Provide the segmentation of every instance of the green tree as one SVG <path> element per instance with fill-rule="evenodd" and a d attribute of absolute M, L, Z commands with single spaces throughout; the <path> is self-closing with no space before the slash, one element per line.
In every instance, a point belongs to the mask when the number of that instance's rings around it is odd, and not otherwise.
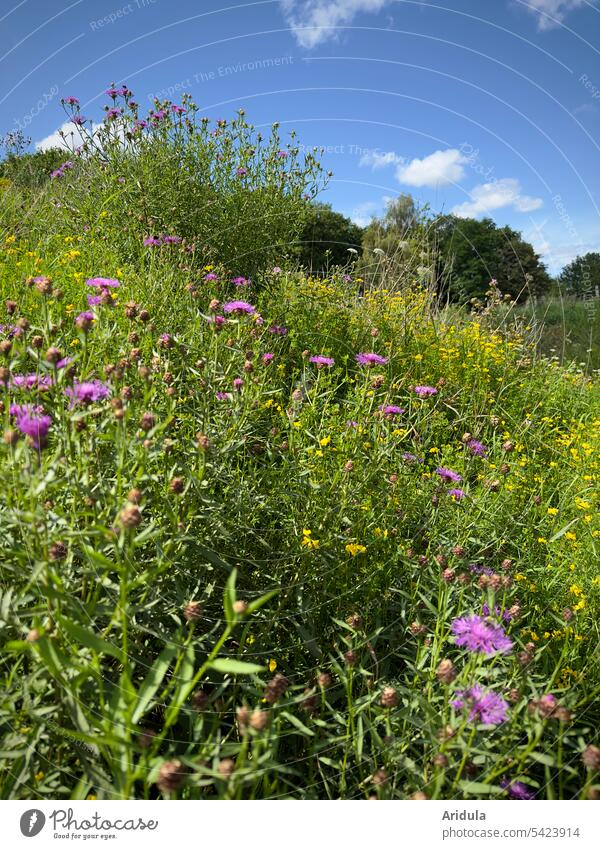
<path fill-rule="evenodd" d="M 402 194 L 388 203 L 385 213 L 381 218 L 374 218 L 366 228 L 363 240 L 363 254 L 359 269 L 361 274 L 371 286 L 381 286 L 391 291 L 412 285 L 416 283 L 430 285 L 433 279 L 435 249 L 430 232 L 431 222 L 427 208 L 418 209 L 411 195 Z"/>
<path fill-rule="evenodd" d="M 437 284 L 439 292 L 453 301 L 466 302 L 475 297 L 482 297 L 488 288 L 490 280 L 495 279 L 501 292 L 509 295 L 515 300 L 526 300 L 529 296 L 542 294 L 550 289 L 551 280 L 544 265 L 532 246 L 522 238 L 520 233 L 507 226 L 500 228 L 488 217 L 481 220 L 451 216 L 444 216 L 437 219 L 435 229 L 435 239 L 437 246 Z"/>
<path fill-rule="evenodd" d="M 582 297 L 588 297 L 597 296 L 600 291 L 600 252 L 588 252 L 583 256 L 579 256 L 565 267 L 559 277 L 559 281 L 566 293 Z"/>
<path fill-rule="evenodd" d="M 333 211 L 330 205 L 323 203 L 313 203 L 309 211 L 307 219 L 299 240 L 299 260 L 302 265 L 313 272 L 325 272 L 330 266 L 345 265 L 353 255 L 352 251 L 362 252 L 363 229 L 341 213 Z"/>

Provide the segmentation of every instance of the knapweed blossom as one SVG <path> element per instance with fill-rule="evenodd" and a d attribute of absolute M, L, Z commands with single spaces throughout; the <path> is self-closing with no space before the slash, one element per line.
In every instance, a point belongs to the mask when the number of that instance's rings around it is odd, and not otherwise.
<path fill-rule="evenodd" d="M 46 414 L 41 406 L 23 405 L 12 405 L 10 408 L 10 415 L 14 417 L 16 422 L 16 426 L 19 431 L 30 438 L 32 444 L 37 450 L 45 447 L 49 430 L 52 424 L 52 417 Z"/>
<path fill-rule="evenodd" d="M 11 381 L 11 387 L 15 389 L 36 389 L 41 390 L 51 388 L 53 384 L 52 378 L 48 375 L 42 375 L 34 373 L 23 375 L 15 374 Z"/>
<path fill-rule="evenodd" d="M 432 396 L 436 394 L 438 390 L 434 387 L 429 386 L 425 385 L 414 386 L 414 391 L 417 396 L 421 398 L 427 398 Z"/>
<path fill-rule="evenodd" d="M 284 336 L 288 334 L 288 329 L 284 326 L 274 324 L 269 327 L 269 332 L 276 335 Z"/>
<path fill-rule="evenodd" d="M 245 286 L 249 286 L 251 281 L 246 278 L 242 276 L 238 276 L 233 278 L 232 278 L 231 282 L 237 287 Z"/>
<path fill-rule="evenodd" d="M 445 467 L 437 467 L 434 472 L 439 475 L 444 481 L 449 481 L 457 483 L 462 481 L 462 476 L 459 474 Z"/>
<path fill-rule="evenodd" d="M 239 300 L 235 300 L 224 304 L 223 309 L 224 313 L 244 313 L 251 314 L 255 313 L 255 307 L 248 303 L 244 301 Z"/>
<path fill-rule="evenodd" d="M 334 358 L 328 357 L 321 355 L 314 355 L 316 356 L 311 356 L 309 361 L 317 366 L 317 368 L 329 367 L 333 366 L 335 362 Z"/>
<path fill-rule="evenodd" d="M 394 416 L 403 414 L 405 412 L 404 408 L 398 406 L 392 405 L 380 405 L 378 409 L 382 412 L 385 418 L 393 418 Z"/>
<path fill-rule="evenodd" d="M 507 637 L 501 625 L 475 614 L 469 616 L 455 619 L 451 624 L 451 630 L 456 638 L 456 645 L 466 648 L 469 652 L 491 655 L 498 653 L 504 653 L 510 650 L 513 645 L 512 641 Z"/>
<path fill-rule="evenodd" d="M 65 394 L 71 399 L 71 407 L 77 404 L 86 405 L 107 398 L 110 394 L 110 387 L 106 384 L 99 380 L 95 379 L 91 381 L 76 382 L 65 390 Z"/>
<path fill-rule="evenodd" d="M 485 725 L 499 725 L 507 719 L 508 713 L 508 703 L 499 695 L 492 691 L 485 691 L 477 684 L 467 690 L 457 692 L 457 698 L 451 702 L 453 708 L 460 710 L 464 708 L 470 709 L 468 718 L 470 722 L 478 720 Z"/>
<path fill-rule="evenodd" d="M 355 358 L 359 365 L 370 367 L 376 365 L 386 365 L 389 359 L 372 352 L 362 352 L 355 355 Z"/>
<path fill-rule="evenodd" d="M 528 800 L 533 799 L 535 795 L 527 785 L 518 781 L 510 782 L 504 778 L 501 782 L 501 786 L 508 790 L 509 797 L 513 799 L 524 800 Z"/>
<path fill-rule="evenodd" d="M 459 488 L 453 488 L 449 489 L 447 493 L 453 500 L 458 501 L 462 500 L 466 495 L 465 491 Z"/>
<path fill-rule="evenodd" d="M 113 288 L 119 288 L 120 284 L 119 279 L 109 278 L 97 277 L 86 280 L 86 285 L 93 287 L 104 289 Z"/>
<path fill-rule="evenodd" d="M 469 439 L 466 443 L 467 448 L 470 450 L 473 455 L 478 456 L 485 456 L 488 452 L 488 448 L 479 441 L 475 439 Z"/>

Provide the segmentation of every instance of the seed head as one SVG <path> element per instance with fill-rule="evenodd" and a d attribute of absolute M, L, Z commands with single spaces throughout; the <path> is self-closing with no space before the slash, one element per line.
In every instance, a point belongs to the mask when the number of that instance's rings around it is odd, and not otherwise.
<path fill-rule="evenodd" d="M 232 775 L 235 770 L 235 763 L 233 759 L 229 758 L 225 758 L 219 762 L 218 767 L 218 771 L 220 775 L 224 778 L 228 778 Z"/>
<path fill-rule="evenodd" d="M 185 605 L 183 613 L 184 613 L 184 618 L 189 622 L 196 622 L 200 620 L 202 616 L 203 612 L 203 608 L 200 602 L 194 601 L 190 601 Z"/>
<path fill-rule="evenodd" d="M 62 353 L 58 348 L 54 347 L 50 347 L 46 352 L 45 358 L 49 363 L 56 364 L 62 357 Z"/>
<path fill-rule="evenodd" d="M 582 761 L 587 768 L 596 771 L 600 771 L 600 747 L 593 745 L 588 745 L 582 755 Z"/>
<path fill-rule="evenodd" d="M 263 731 L 266 727 L 268 723 L 269 716 L 268 712 L 260 709 L 255 709 L 252 713 L 250 717 L 249 723 L 252 728 L 256 731 Z"/>
<path fill-rule="evenodd" d="M 185 780 L 187 771 L 179 760 L 170 760 L 163 763 L 160 767 L 156 783 L 160 791 L 164 794 L 171 794 L 180 788 Z"/>
<path fill-rule="evenodd" d="M 268 704 L 274 704 L 285 692 L 289 686 L 289 682 L 287 678 L 278 672 L 267 684 L 265 689 L 264 696 Z"/>
<path fill-rule="evenodd" d="M 169 489 L 172 493 L 176 494 L 180 494 L 183 492 L 185 485 L 185 480 L 180 477 L 175 477 L 170 481 L 169 485 Z"/>
<path fill-rule="evenodd" d="M 142 517 L 139 508 L 134 503 L 128 503 L 123 509 L 120 514 L 120 519 L 123 526 L 128 529 L 134 529 L 141 523 Z"/>
<path fill-rule="evenodd" d="M 441 660 L 436 670 L 436 676 L 441 683 L 449 684 L 457 677 L 457 671 L 453 663 L 450 659 L 445 658 Z"/>
<path fill-rule="evenodd" d="M 381 705 L 385 708 L 392 708 L 396 707 L 399 703 L 399 698 L 396 690 L 392 687 L 386 687 L 383 691 L 381 695 Z"/>
<path fill-rule="evenodd" d="M 56 541 L 50 546 L 49 553 L 49 558 L 53 561 L 57 561 L 65 559 L 67 555 L 68 551 L 66 544 L 62 541 Z"/>

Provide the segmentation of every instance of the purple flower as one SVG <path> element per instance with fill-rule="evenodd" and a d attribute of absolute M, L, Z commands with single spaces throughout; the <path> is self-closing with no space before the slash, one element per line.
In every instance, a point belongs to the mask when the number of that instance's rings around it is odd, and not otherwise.
<path fill-rule="evenodd" d="M 451 624 L 452 633 L 456 636 L 456 645 L 464 647 L 470 652 L 491 655 L 499 652 L 503 654 L 512 648 L 512 642 L 506 635 L 502 626 L 478 615 L 474 614 L 466 617 L 455 619 Z"/>
<path fill-rule="evenodd" d="M 529 800 L 534 798 L 535 794 L 531 792 L 530 788 L 522 782 L 516 781 L 510 782 L 504 778 L 501 782 L 501 786 L 507 789 L 509 794 L 510 798 L 521 800 Z"/>
<path fill-rule="evenodd" d="M 486 447 L 479 441 L 474 439 L 469 439 L 466 444 L 467 448 L 476 456 L 485 456 L 488 452 L 488 448 Z"/>
<path fill-rule="evenodd" d="M 277 157 L 281 159 L 284 159 L 288 157 L 288 152 L 284 150 L 281 150 L 277 152 Z"/>
<path fill-rule="evenodd" d="M 284 336 L 288 334 L 288 330 L 285 326 L 277 325 L 272 325 L 269 328 L 269 332 L 276 335 Z"/>
<path fill-rule="evenodd" d="M 19 431 L 30 438 L 34 447 L 38 449 L 45 447 L 49 430 L 52 424 L 52 418 L 46 414 L 41 406 L 23 405 L 12 405 L 10 408 L 10 414 L 16 419 L 16 426 Z"/>
<path fill-rule="evenodd" d="M 233 277 L 231 282 L 237 287 L 250 285 L 250 280 L 249 280 L 242 276 L 238 276 L 234 278 Z"/>
<path fill-rule="evenodd" d="M 226 322 L 225 316 L 217 315 L 214 318 L 214 324 L 218 327 L 219 327 L 223 326 Z"/>
<path fill-rule="evenodd" d="M 405 461 L 409 463 L 422 463 L 424 462 L 422 458 L 419 458 L 415 455 L 406 451 L 402 456 Z"/>
<path fill-rule="evenodd" d="M 241 378 L 238 377 L 233 380 L 233 388 L 238 391 L 242 391 L 241 390 L 245 381 Z"/>
<path fill-rule="evenodd" d="M 105 399 L 110 395 L 110 387 L 106 384 L 99 380 L 95 380 L 84 382 L 75 382 L 72 388 L 67 388 L 64 393 L 71 398 L 71 406 L 78 404 L 86 405 L 90 403 Z"/>
<path fill-rule="evenodd" d="M 73 358 L 69 357 L 65 357 L 57 362 L 55 366 L 56 370 L 59 370 L 66 367 L 68 365 L 69 365 L 73 362 Z"/>
<path fill-rule="evenodd" d="M 94 313 L 90 311 L 82 311 L 75 319 L 75 325 L 82 330 L 86 331 L 90 328 L 92 324 L 95 319 Z"/>
<path fill-rule="evenodd" d="M 499 725 L 507 719 L 508 713 L 508 704 L 502 697 L 492 691 L 485 691 L 476 684 L 467 690 L 457 692 L 457 698 L 451 704 L 456 709 L 469 708 L 469 721 L 479 720 L 486 725 Z"/>
<path fill-rule="evenodd" d="M 359 426 L 359 423 L 356 421 L 352 420 L 348 420 L 347 422 L 347 426 L 350 427 L 355 428 Z"/>
<path fill-rule="evenodd" d="M 246 176 L 248 172 L 246 168 L 242 167 L 238 167 L 236 173 L 238 177 L 242 177 Z"/>
<path fill-rule="evenodd" d="M 400 415 L 405 412 L 404 408 L 398 406 L 392 405 L 380 405 L 378 409 L 383 412 L 385 418 L 392 418 L 396 415 Z"/>
<path fill-rule="evenodd" d="M 161 239 L 151 236 L 143 239 L 143 245 L 148 247 L 151 246 L 160 246 L 162 243 Z"/>
<path fill-rule="evenodd" d="M 86 280 L 86 285 L 103 289 L 108 288 L 118 288 L 120 284 L 119 280 L 111 278 L 106 278 L 98 277 Z"/>
<path fill-rule="evenodd" d="M 163 235 L 162 240 L 163 244 L 178 244 L 182 242 L 182 237 L 175 235 Z"/>
<path fill-rule="evenodd" d="M 63 172 L 60 168 L 51 172 L 50 177 L 53 179 L 61 178 L 64 176 Z"/>
<path fill-rule="evenodd" d="M 117 108 L 112 108 L 107 110 L 106 115 L 106 120 L 113 120 L 121 116 L 121 110 Z"/>
<path fill-rule="evenodd" d="M 457 483 L 462 481 L 462 476 L 459 474 L 445 467 L 439 467 L 434 470 L 444 481 L 451 481 Z"/>
<path fill-rule="evenodd" d="M 320 355 L 310 356 L 310 362 L 318 366 L 316 368 L 331 367 L 335 364 L 335 360 L 332 358 Z"/>
<path fill-rule="evenodd" d="M 183 106 L 172 104 L 171 109 L 173 113 L 181 115 L 181 114 L 185 114 L 187 111 Z"/>
<path fill-rule="evenodd" d="M 437 389 L 434 387 L 424 385 L 420 386 L 415 386 L 413 391 L 421 398 L 426 398 L 437 394 Z"/>
<path fill-rule="evenodd" d="M 48 375 L 41 375 L 34 373 L 23 375 L 14 375 L 11 381 L 11 386 L 15 389 L 49 389 L 53 384 L 52 378 Z"/>
<path fill-rule="evenodd" d="M 210 272 L 205 275 L 203 279 L 206 281 L 215 281 L 219 279 L 218 275 L 214 272 Z"/>
<path fill-rule="evenodd" d="M 102 297 L 99 295 L 93 296 L 95 295 L 88 295 L 87 298 L 87 302 L 89 306 L 97 306 L 101 304 L 102 302 Z"/>
<path fill-rule="evenodd" d="M 466 494 L 464 490 L 457 488 L 453 488 L 448 490 L 447 494 L 451 497 L 456 501 L 460 501 L 464 498 Z"/>
<path fill-rule="evenodd" d="M 69 105 L 79 105 L 80 102 L 79 99 L 73 96 L 70 96 L 63 99 L 63 102 Z"/>
<path fill-rule="evenodd" d="M 76 115 L 72 117 L 71 122 L 77 124 L 75 125 L 81 126 L 85 123 L 87 119 L 84 116 L 80 115 Z"/>
<path fill-rule="evenodd" d="M 230 392 L 223 392 L 221 391 L 216 393 L 216 398 L 220 401 L 231 400 L 232 396 Z"/>
<path fill-rule="evenodd" d="M 255 312 L 255 307 L 248 303 L 244 301 L 239 300 L 235 300 L 227 303 L 223 306 L 223 311 L 226 313 L 244 313 L 251 314 Z"/>
<path fill-rule="evenodd" d="M 276 266 L 272 268 L 272 273 L 274 274 L 278 274 L 282 273 L 282 269 L 278 266 Z"/>
<path fill-rule="evenodd" d="M 359 365 L 370 367 L 374 365 L 382 365 L 387 364 L 388 358 L 383 357 L 375 353 L 369 352 L 364 352 L 356 354 L 355 358 Z"/>
<path fill-rule="evenodd" d="M 274 354 L 272 353 L 264 353 L 262 356 L 262 360 L 265 364 L 270 362 L 274 358 Z"/>
<path fill-rule="evenodd" d="M 143 120 L 137 120 L 134 125 L 135 130 L 140 130 L 145 128 L 148 126 L 147 121 Z"/>

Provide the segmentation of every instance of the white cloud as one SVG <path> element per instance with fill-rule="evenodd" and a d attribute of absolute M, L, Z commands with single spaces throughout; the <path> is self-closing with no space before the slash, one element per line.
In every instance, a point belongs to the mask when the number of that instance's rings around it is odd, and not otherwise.
<path fill-rule="evenodd" d="M 382 152 L 376 149 L 367 152 L 362 155 L 358 165 L 363 166 L 367 166 L 375 170 L 391 165 L 397 165 L 405 162 L 405 158 L 398 155 L 394 151 Z"/>
<path fill-rule="evenodd" d="M 372 201 L 368 201 L 354 207 L 349 216 L 355 224 L 361 227 L 366 227 L 372 219 L 380 205 L 379 203 Z"/>
<path fill-rule="evenodd" d="M 538 18 L 538 30 L 548 30 L 560 25 L 571 11 L 584 5 L 587 0 L 527 0 L 527 4 L 531 12 Z"/>
<path fill-rule="evenodd" d="M 74 147 L 78 147 L 82 142 L 82 136 L 79 128 L 70 121 L 67 121 L 53 133 L 35 143 L 36 150 L 41 151 L 56 147 L 71 151 Z M 66 136 L 66 143 L 60 135 L 61 131 Z M 99 125 L 93 123 L 92 130 L 95 131 Z"/>
<path fill-rule="evenodd" d="M 476 217 L 501 208 L 510 207 L 519 212 L 530 212 L 540 208 L 543 203 L 542 199 L 521 194 L 521 186 L 519 180 L 512 178 L 503 179 L 477 185 L 470 192 L 471 201 L 456 206 L 451 210 L 452 214 L 461 217 Z"/>
<path fill-rule="evenodd" d="M 378 12 L 392 1 L 390 0 L 279 0 L 284 15 L 299 45 L 306 48 L 311 48 L 320 43 L 336 36 L 335 27 L 350 24 L 359 13 L 366 12 Z"/>
<path fill-rule="evenodd" d="M 417 187 L 427 186 L 432 187 L 437 187 L 459 182 L 464 175 L 464 165 L 467 161 L 466 157 L 457 149 L 449 149 L 442 151 L 437 151 L 422 159 L 415 158 L 407 165 L 400 165 L 395 173 L 400 182 Z"/>

